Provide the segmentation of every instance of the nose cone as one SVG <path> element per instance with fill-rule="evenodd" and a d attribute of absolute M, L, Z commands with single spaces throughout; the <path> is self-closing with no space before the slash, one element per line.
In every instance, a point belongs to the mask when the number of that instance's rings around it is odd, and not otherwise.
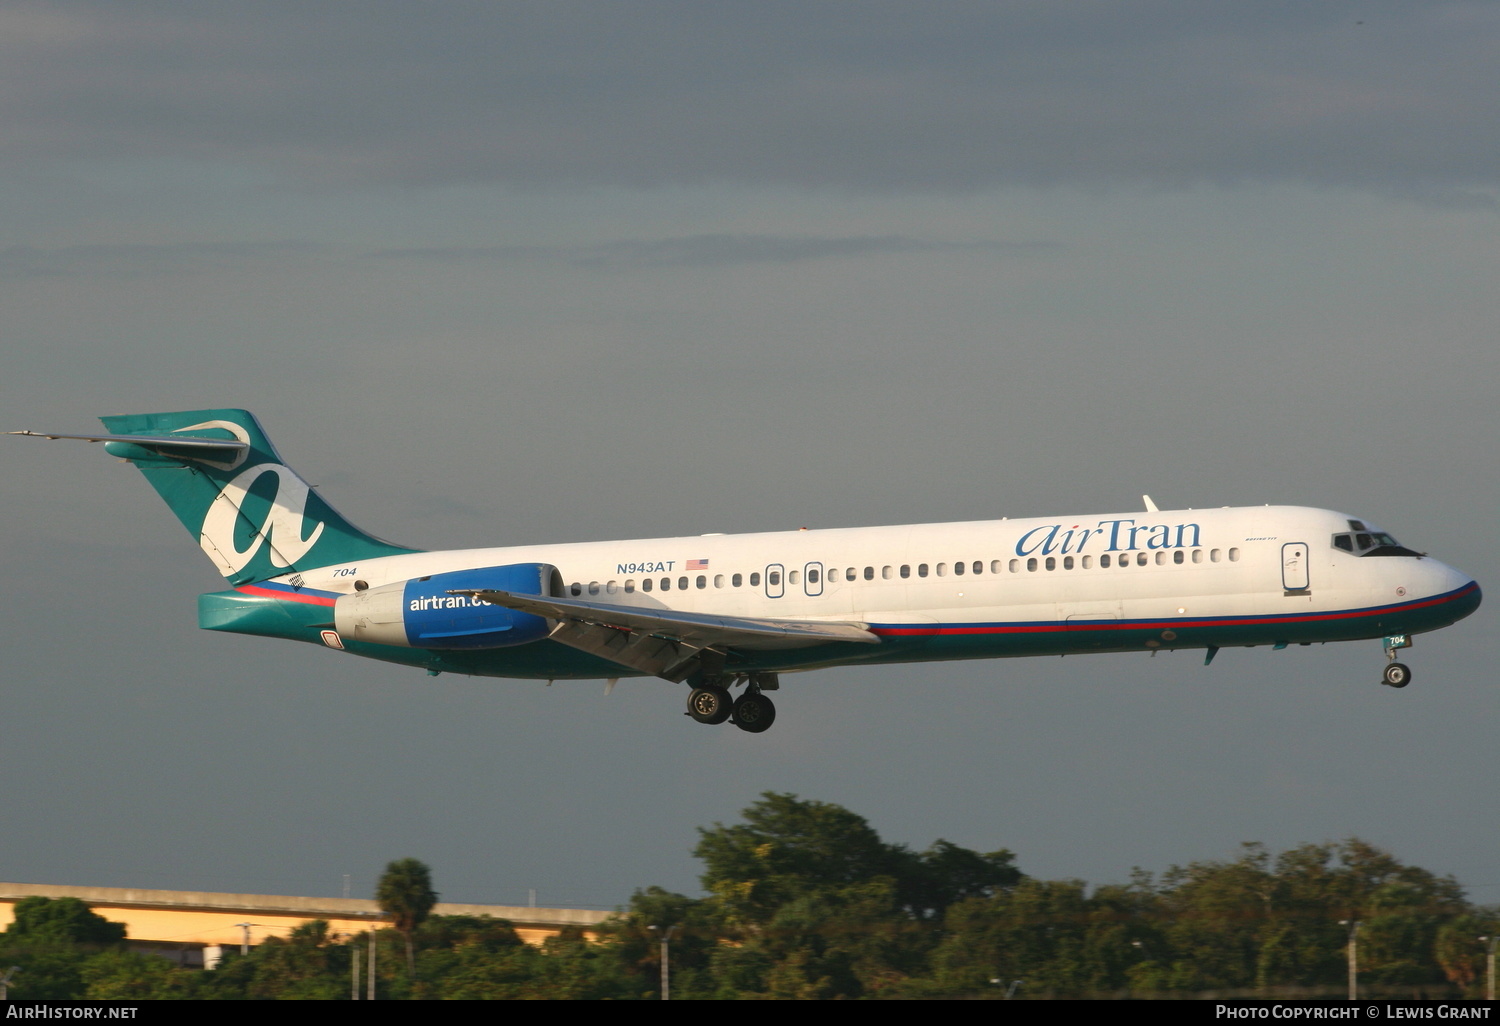
<path fill-rule="evenodd" d="M 1468 616 L 1477 610 L 1482 600 L 1482 591 L 1475 580 L 1460 571 L 1434 560 L 1424 559 L 1424 569 L 1428 582 L 1425 590 L 1433 597 L 1435 609 L 1441 611 L 1444 625 L 1453 623 Z"/>
<path fill-rule="evenodd" d="M 1452 607 L 1454 615 L 1453 622 L 1468 616 L 1479 608 L 1482 600 L 1482 591 L 1477 582 L 1469 579 L 1468 586 L 1453 602 Z"/>

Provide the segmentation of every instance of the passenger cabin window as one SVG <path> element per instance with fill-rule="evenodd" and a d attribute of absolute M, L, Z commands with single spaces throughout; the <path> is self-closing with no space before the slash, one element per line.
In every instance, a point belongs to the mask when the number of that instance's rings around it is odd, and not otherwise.
<path fill-rule="evenodd" d="M 929 573 L 929 565 L 924 563 L 918 565 L 917 572 L 919 578 L 926 578 Z"/>
<path fill-rule="evenodd" d="M 750 586 L 755 587 L 759 587 L 761 580 L 761 576 L 759 572 L 754 572 L 750 574 L 749 581 Z"/>
<path fill-rule="evenodd" d="M 911 577 L 911 569 L 910 565 L 902 565 L 900 568 L 900 577 L 904 579 Z"/>
<path fill-rule="evenodd" d="M 743 578 L 741 573 L 734 573 L 731 578 L 731 585 L 736 588 L 742 587 Z"/>
<path fill-rule="evenodd" d="M 1109 568 L 1111 565 L 1111 557 L 1108 553 L 1100 555 L 1100 564 L 1101 568 Z"/>
<path fill-rule="evenodd" d="M 571 584 L 569 589 L 572 596 L 577 597 L 582 595 L 582 587 L 581 583 L 575 583 Z"/>
<path fill-rule="evenodd" d="M 652 579 L 643 579 L 641 585 L 643 592 L 652 592 L 654 583 Z"/>
<path fill-rule="evenodd" d="M 868 566 L 864 568 L 863 575 L 865 580 L 874 580 L 875 570 L 873 566 Z"/>
<path fill-rule="evenodd" d="M 707 580 L 706 576 L 697 576 L 695 583 L 697 588 L 701 590 L 706 588 L 707 584 Z"/>
<path fill-rule="evenodd" d="M 677 586 L 679 590 L 687 590 L 689 586 L 689 578 L 685 577 L 679 577 Z"/>

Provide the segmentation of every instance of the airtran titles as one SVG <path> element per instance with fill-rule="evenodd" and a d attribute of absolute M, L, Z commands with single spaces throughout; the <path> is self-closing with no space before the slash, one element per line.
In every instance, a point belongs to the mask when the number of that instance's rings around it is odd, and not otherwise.
<path fill-rule="evenodd" d="M 1017 556 L 1081 553 L 1085 551 L 1108 552 L 1196 547 L 1201 545 L 1199 524 L 1193 523 L 1163 524 L 1139 524 L 1132 518 L 1097 521 L 1095 526 L 1053 524 L 1036 527 L 1022 535 L 1014 547 Z"/>

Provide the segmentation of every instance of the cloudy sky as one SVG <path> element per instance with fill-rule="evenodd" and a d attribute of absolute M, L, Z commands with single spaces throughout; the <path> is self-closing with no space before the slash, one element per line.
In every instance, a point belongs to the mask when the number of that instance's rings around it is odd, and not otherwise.
<path fill-rule="evenodd" d="M 1482 3 L 355 3 L 3 2 L 0 9 L 0 429 L 95 430 L 99 414 L 242 406 L 256 411 L 288 460 L 363 527 L 406 544 L 433 548 L 1137 510 L 1146 492 L 1164 508 L 1291 503 L 1358 514 L 1489 584 L 1496 581 L 1500 180 L 1500 7 Z M 1416 644 L 1410 689 L 1381 688 L 1379 644 L 1225 651 L 1209 669 L 1195 653 L 840 669 L 786 680 L 770 734 L 703 728 L 681 716 L 682 688 L 654 680 L 562 684 L 441 677 L 286 643 L 198 631 L 194 597 L 223 583 L 135 471 L 82 444 L 1 439 L 0 880 L 298 894 L 367 894 L 385 861 L 415 855 L 454 901 L 613 907 L 647 884 L 696 893 L 695 832 L 774 789 L 850 806 L 892 841 L 1013 849 L 1024 872 L 1107 883 L 1170 864 L 1359 835 L 1500 903 L 1494 608 Z"/>

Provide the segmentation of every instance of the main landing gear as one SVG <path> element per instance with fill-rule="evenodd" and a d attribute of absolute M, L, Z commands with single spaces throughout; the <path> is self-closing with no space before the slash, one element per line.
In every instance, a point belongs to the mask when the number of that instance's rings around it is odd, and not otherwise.
<path fill-rule="evenodd" d="M 772 700 L 762 693 L 762 688 L 774 690 L 778 685 L 777 676 L 773 674 L 755 674 L 745 678 L 746 690 L 737 700 L 732 698 L 729 689 L 717 680 L 703 680 L 695 686 L 688 697 L 687 714 L 699 723 L 717 725 L 731 719 L 739 729 L 757 734 L 768 729 L 775 720 L 776 710 Z"/>
<path fill-rule="evenodd" d="M 1383 646 L 1389 661 L 1382 674 L 1382 683 L 1393 688 L 1404 688 L 1412 680 L 1412 673 L 1409 667 L 1403 663 L 1395 661 L 1397 650 L 1411 647 L 1412 643 L 1410 635 L 1396 635 L 1383 638 Z"/>

